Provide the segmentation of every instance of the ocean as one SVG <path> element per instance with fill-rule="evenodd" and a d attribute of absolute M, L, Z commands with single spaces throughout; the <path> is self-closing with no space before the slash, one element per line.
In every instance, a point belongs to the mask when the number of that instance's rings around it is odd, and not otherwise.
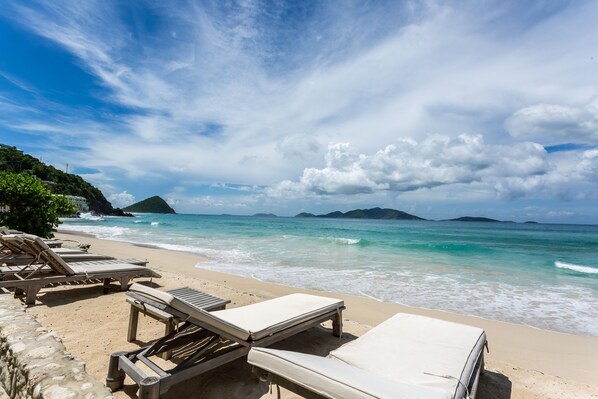
<path fill-rule="evenodd" d="M 464 222 L 404 221 L 236 216 L 136 214 L 134 218 L 84 216 L 80 219 L 65 219 L 61 229 L 90 233 L 102 238 L 156 246 L 167 249 L 191 252 L 206 256 L 209 261 L 200 263 L 197 267 L 295 286 L 365 296 L 378 300 L 489 318 L 572 334 L 598 336 L 598 226 Z"/>

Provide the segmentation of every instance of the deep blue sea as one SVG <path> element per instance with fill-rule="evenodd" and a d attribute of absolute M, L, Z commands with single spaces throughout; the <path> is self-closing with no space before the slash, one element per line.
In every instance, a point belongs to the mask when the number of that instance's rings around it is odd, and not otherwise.
<path fill-rule="evenodd" d="M 81 219 L 66 219 L 61 229 L 91 233 L 101 238 L 153 245 L 168 249 L 192 252 L 206 256 L 209 260 L 198 265 L 203 268 L 301 287 L 341 292 L 370 297 L 379 300 L 490 318 L 574 334 L 598 336 L 598 226 L 462 222 L 397 221 L 236 216 L 136 214 L 136 218 L 96 217 L 86 215 Z"/>

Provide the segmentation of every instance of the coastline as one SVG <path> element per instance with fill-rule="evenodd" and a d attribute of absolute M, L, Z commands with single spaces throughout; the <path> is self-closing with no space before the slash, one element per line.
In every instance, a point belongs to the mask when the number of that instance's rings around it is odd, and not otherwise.
<path fill-rule="evenodd" d="M 533 327 L 428 309 L 415 308 L 397 304 L 381 302 L 371 298 L 303 289 L 202 269 L 200 263 L 206 259 L 194 254 L 95 238 L 79 232 L 59 231 L 57 238 L 77 240 L 91 245 L 90 252 L 110 255 L 121 258 L 147 259 L 150 266 L 164 276 L 153 281 L 161 289 L 189 285 L 232 300 L 229 306 L 234 307 L 294 292 L 314 293 L 344 299 L 347 309 L 343 315 L 347 339 L 358 336 L 398 312 L 415 313 L 477 326 L 485 329 L 488 336 L 490 353 L 486 354 L 488 372 L 481 378 L 479 398 L 529 398 L 576 397 L 583 398 L 598 397 L 598 379 L 594 376 L 598 366 L 598 338 L 541 330 Z M 86 287 L 42 289 L 39 304 L 28 309 L 47 328 L 57 331 L 72 354 L 87 363 L 88 372 L 100 380 L 104 379 L 109 353 L 116 351 L 136 348 L 139 344 L 125 342 L 129 310 L 122 292 L 114 292 L 109 295 L 102 295 L 95 285 Z M 139 338 L 142 343 L 163 333 L 163 326 L 146 317 L 140 320 Z M 81 327 L 95 332 L 91 339 L 81 335 Z M 131 389 L 117 392 L 117 397 L 130 398 Z M 326 354 L 325 347 L 315 347 L 313 353 Z M 326 337 L 327 345 L 342 345 Z M 77 317 L 77 323 L 65 315 Z M 62 294 L 63 290 L 73 290 L 67 295 Z M 233 367 L 243 369 L 243 363 Z M 255 381 L 252 389 L 258 389 Z"/>

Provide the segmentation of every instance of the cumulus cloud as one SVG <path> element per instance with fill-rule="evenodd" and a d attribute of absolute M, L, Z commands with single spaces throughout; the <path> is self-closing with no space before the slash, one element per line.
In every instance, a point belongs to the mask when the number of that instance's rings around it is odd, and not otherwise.
<path fill-rule="evenodd" d="M 466 2 L 346 2 L 342 7 L 330 2 L 305 2 L 290 14 L 287 3 L 232 2 L 136 3 L 37 0 L 34 4 L 8 0 L 5 18 L 70 55 L 94 80 L 92 96 L 98 107 L 76 108 L 36 88 L 19 75 L 10 81 L 22 91 L 40 94 L 19 103 L 15 96 L 0 96 L 0 124 L 16 134 L 44 135 L 42 158 L 59 164 L 67 154 L 70 161 L 100 170 L 131 190 L 137 185 L 175 186 L 196 187 L 222 181 L 228 192 L 265 193 L 267 199 L 349 196 L 356 201 L 384 197 L 379 193 L 461 192 L 463 187 L 475 188 L 473 196 L 511 199 L 542 194 L 563 198 L 574 188 L 578 197 L 590 198 L 593 194 L 587 182 L 596 182 L 596 159 L 589 153 L 547 154 L 541 146 L 566 142 L 597 144 L 598 102 L 582 106 L 597 96 L 596 63 L 588 57 L 587 49 L 595 45 L 598 2 L 538 2 L 526 8 L 514 1 Z M 172 197 L 198 209 L 235 207 L 234 200 L 224 197 Z M 132 24 L 128 15 L 145 16 L 151 14 L 153 24 Z M 254 197 L 248 196 L 242 203 L 255 206 Z M 77 149 L 69 152 L 73 137 L 77 137 Z M 122 190 L 111 186 L 109 192 Z"/>
<path fill-rule="evenodd" d="M 127 193 L 127 191 L 122 191 L 124 192 L 111 194 L 108 198 L 108 199 L 114 207 L 122 208 L 132 204 L 135 202 L 135 196 L 131 194 Z"/>
<path fill-rule="evenodd" d="M 481 135 L 461 135 L 455 139 L 444 136 L 433 136 L 418 143 L 412 139 L 402 140 L 371 155 L 358 154 L 349 143 L 338 143 L 329 145 L 324 168 L 306 168 L 297 182 L 286 180 L 267 189 L 266 193 L 273 197 L 296 197 L 304 195 L 347 195 L 385 191 L 405 192 L 438 186 L 521 178 L 527 181 L 531 177 L 548 173 L 551 169 L 545 149 L 538 144 L 527 142 L 507 146 L 486 144 Z"/>
<path fill-rule="evenodd" d="M 567 142 L 598 144 L 598 99 L 587 106 L 583 107 L 576 107 L 552 104 L 539 104 L 523 108 L 518 110 L 506 120 L 505 127 L 512 136 L 518 138 L 533 139 L 548 144 Z"/>

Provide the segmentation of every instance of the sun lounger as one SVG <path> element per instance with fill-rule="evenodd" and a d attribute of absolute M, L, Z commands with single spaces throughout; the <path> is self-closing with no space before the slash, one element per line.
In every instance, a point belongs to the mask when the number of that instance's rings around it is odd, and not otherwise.
<path fill-rule="evenodd" d="M 474 398 L 480 373 L 483 369 L 483 350 L 486 343 L 486 336 L 483 329 L 421 316 L 399 313 L 368 332 L 361 337 L 331 352 L 327 358 L 301 353 L 263 348 L 252 348 L 248 356 L 248 362 L 253 365 L 256 373 L 307 398 L 385 399 L 390 398 L 431 399 L 451 399 Z"/>
<path fill-rule="evenodd" d="M 10 229 L 5 226 L 1 226 L 0 229 L 0 236 L 6 235 L 25 234 L 27 233 L 18 230 Z M 48 239 L 42 238 L 47 245 L 51 248 L 58 248 L 62 247 L 63 243 L 63 241 L 62 240 L 52 239 Z M 81 248 L 89 248 L 89 245 L 80 245 Z M 71 240 L 66 240 L 69 241 Z"/>
<path fill-rule="evenodd" d="M 132 284 L 128 295 L 137 295 L 141 300 L 186 322 L 179 328 L 148 346 L 131 352 L 116 352 L 111 356 L 106 384 L 113 391 L 122 387 L 126 374 L 139 385 L 138 399 L 157 399 L 174 385 L 247 355 L 251 347 L 267 346 L 317 325 L 327 320 L 333 320 L 333 334 L 340 337 L 342 330 L 342 311 L 344 307 L 343 300 L 304 294 L 293 294 L 242 307 L 208 312 L 170 294 L 137 284 Z M 152 360 L 151 356 L 159 357 L 163 352 L 172 351 L 177 355 L 177 350 L 183 348 L 186 355 L 180 362 L 169 369 L 164 369 Z M 188 347 L 191 343 L 195 344 L 193 351 Z"/>
<path fill-rule="evenodd" d="M 22 233 L 20 234 L 12 234 L 0 235 L 0 244 L 2 245 L 3 251 L 0 257 L 0 264 L 5 264 L 9 266 L 18 265 L 25 265 L 35 260 L 38 255 L 37 253 L 38 249 L 30 247 L 22 238 L 28 237 L 32 240 L 39 237 Z M 72 248 L 61 247 L 57 248 L 49 248 L 54 252 L 62 257 L 66 262 L 97 260 L 115 259 L 113 257 L 103 255 L 88 253 L 86 247 Z M 46 247 L 48 243 L 42 239 Z"/>
<path fill-rule="evenodd" d="M 67 283 L 103 282 L 105 291 L 112 280 L 119 280 L 122 290 L 126 290 L 131 279 L 139 277 L 159 277 L 161 276 L 149 268 L 117 260 L 109 260 L 93 262 L 85 262 L 67 263 L 47 246 L 38 236 L 34 238 L 23 235 L 18 238 L 37 250 L 37 259 L 40 263 L 31 264 L 27 265 L 17 272 L 11 273 L 5 272 L 0 283 L 0 288 L 15 288 L 15 295 L 25 292 L 26 298 L 26 304 L 33 304 L 40 289 L 46 286 Z"/>
<path fill-rule="evenodd" d="M 60 256 L 67 263 L 76 262 L 103 261 L 116 259 L 112 256 L 89 253 L 85 250 L 73 248 L 49 248 L 45 241 L 36 236 L 23 234 L 11 235 L 0 236 L 0 242 L 11 251 L 11 254 L 3 254 L 0 258 L 0 264 L 4 264 L 7 266 L 13 266 L 33 264 L 38 263 L 42 252 L 47 251 L 51 251 Z M 138 265 L 146 265 L 147 261 L 131 259 L 117 261 L 108 263 L 130 263 Z"/>

